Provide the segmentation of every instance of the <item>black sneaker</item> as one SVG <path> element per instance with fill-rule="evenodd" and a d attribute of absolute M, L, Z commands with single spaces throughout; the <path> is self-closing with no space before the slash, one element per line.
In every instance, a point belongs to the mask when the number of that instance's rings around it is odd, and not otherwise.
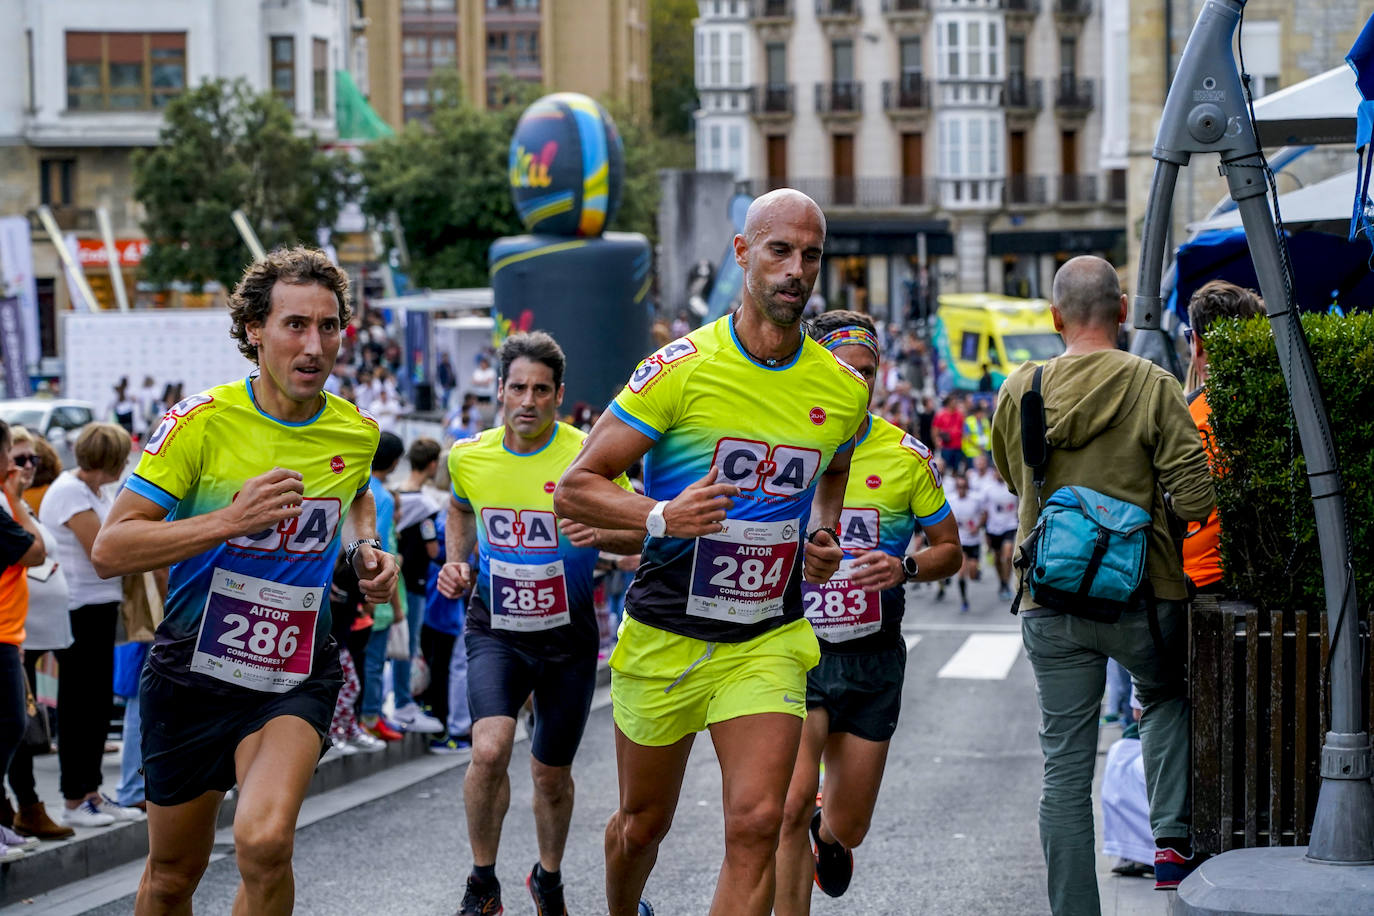
<path fill-rule="evenodd" d="M 813 842 L 813 855 L 815 863 L 815 884 L 830 897 L 840 897 L 846 892 L 851 880 L 853 871 L 853 854 L 840 843 L 824 843 L 818 835 L 821 822 L 821 811 L 817 810 L 811 822 L 810 831 Z"/>
<path fill-rule="evenodd" d="M 503 912 L 499 882 L 493 881 L 489 886 L 481 884 L 470 876 L 467 880 L 465 892 L 461 906 L 456 916 L 500 916 Z"/>
<path fill-rule="evenodd" d="M 550 889 L 543 889 L 534 874 L 539 867 L 537 862 L 526 880 L 526 886 L 535 904 L 536 910 L 536 916 L 567 916 L 562 883 Z"/>

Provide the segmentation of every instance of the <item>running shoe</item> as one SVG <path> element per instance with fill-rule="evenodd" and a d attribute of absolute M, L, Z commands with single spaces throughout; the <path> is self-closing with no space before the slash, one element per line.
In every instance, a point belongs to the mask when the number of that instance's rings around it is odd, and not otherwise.
<path fill-rule="evenodd" d="M 1117 864 L 1111 869 L 1111 873 L 1126 877 L 1143 877 L 1153 874 L 1153 866 L 1145 863 L 1119 857 Z"/>
<path fill-rule="evenodd" d="M 1170 847 L 1156 849 L 1154 866 L 1156 890 L 1176 890 L 1181 882 L 1201 864 L 1202 858 L 1195 852 L 1190 857 L 1184 857 L 1176 850 Z"/>
<path fill-rule="evenodd" d="M 468 738 L 445 736 L 430 741 L 428 745 L 429 753 L 440 755 L 449 755 L 467 752 L 471 750 L 471 744 Z"/>
<path fill-rule="evenodd" d="M 371 753 L 382 751 L 386 748 L 386 742 L 361 729 L 349 738 L 347 743 L 356 751 Z"/>
<path fill-rule="evenodd" d="M 444 725 L 436 718 L 424 712 L 414 701 L 395 710 L 392 717 L 405 731 L 426 734 L 443 735 L 446 729 Z"/>
<path fill-rule="evenodd" d="M 374 723 L 370 724 L 363 723 L 361 727 L 369 734 L 374 737 L 389 742 L 401 741 L 404 737 L 403 733 L 395 729 L 384 719 L 379 717 Z"/>
<path fill-rule="evenodd" d="M 500 916 L 503 912 L 499 882 L 493 881 L 490 887 L 484 887 L 469 876 L 461 906 L 456 916 Z"/>
<path fill-rule="evenodd" d="M 137 822 L 146 820 L 146 813 L 137 807 L 127 806 L 122 806 L 108 796 L 102 793 L 96 804 L 100 811 L 113 817 L 116 822 Z"/>
<path fill-rule="evenodd" d="M 968 613 L 970 609 L 970 606 L 967 600 L 961 601 L 960 613 Z"/>
<path fill-rule="evenodd" d="M 537 863 L 526 878 L 526 886 L 534 902 L 536 909 L 536 916 L 568 916 L 564 900 L 563 886 L 561 880 L 555 888 L 543 889 L 535 876 L 535 872 L 538 867 Z"/>
<path fill-rule="evenodd" d="M 102 827 L 109 826 L 115 823 L 114 815 L 102 811 L 100 807 L 94 800 L 86 798 L 75 808 L 68 808 L 64 806 L 59 815 L 59 823 L 64 826 L 71 827 Z"/>
<path fill-rule="evenodd" d="M 1013 594 L 1009 586 L 1004 585 L 999 588 L 998 596 L 1000 600 L 1012 600 Z"/>
<path fill-rule="evenodd" d="M 0 845 L 10 848 L 18 848 L 25 851 L 35 848 L 40 845 L 39 837 L 25 837 L 0 824 Z"/>
<path fill-rule="evenodd" d="M 840 897 L 846 892 L 853 874 L 853 854 L 840 843 L 825 843 L 820 838 L 821 812 L 817 811 L 811 820 L 810 831 L 813 842 L 813 855 L 815 863 L 815 884 L 830 897 Z"/>
<path fill-rule="evenodd" d="M 642 898 L 637 905 L 637 916 L 655 916 L 655 912 L 653 907 L 650 902 Z"/>

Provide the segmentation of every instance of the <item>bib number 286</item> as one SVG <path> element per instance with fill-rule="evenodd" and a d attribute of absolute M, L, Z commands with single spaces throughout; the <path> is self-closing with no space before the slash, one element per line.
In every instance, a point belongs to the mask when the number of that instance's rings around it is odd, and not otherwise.
<path fill-rule="evenodd" d="M 258 656 L 288 658 L 295 654 L 298 644 L 300 628 L 291 624 L 280 629 L 277 624 L 268 620 L 261 620 L 254 624 L 241 614 L 228 614 L 222 619 L 230 628 L 218 637 L 218 642 L 235 649 L 248 651 Z M 252 632 L 245 641 L 243 637 L 249 633 L 250 627 Z"/>

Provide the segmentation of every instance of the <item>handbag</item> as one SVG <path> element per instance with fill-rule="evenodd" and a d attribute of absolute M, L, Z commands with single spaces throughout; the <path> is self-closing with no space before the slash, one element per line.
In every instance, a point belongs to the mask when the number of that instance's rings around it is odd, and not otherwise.
<path fill-rule="evenodd" d="M 386 658 L 393 660 L 406 660 L 410 658 L 410 633 L 407 619 L 402 619 L 392 623 L 388 631 L 386 654 Z"/>
<path fill-rule="evenodd" d="M 123 576 L 124 598 L 120 606 L 125 639 L 130 642 L 152 642 L 156 630 L 164 616 L 163 598 L 154 575 L 151 571 Z"/>
<path fill-rule="evenodd" d="M 26 724 L 21 739 L 21 745 L 35 754 L 49 754 L 52 750 L 52 737 L 47 710 L 39 706 L 25 672 L 24 677 Z"/>

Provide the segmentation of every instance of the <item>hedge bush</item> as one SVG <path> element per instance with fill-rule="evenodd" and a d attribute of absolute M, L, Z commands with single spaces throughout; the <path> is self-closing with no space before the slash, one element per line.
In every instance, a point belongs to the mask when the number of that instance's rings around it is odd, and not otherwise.
<path fill-rule="evenodd" d="M 1301 447 L 1268 319 L 1219 322 L 1209 330 L 1207 341 L 1209 376 L 1206 386 L 1218 455 L 1216 485 L 1222 529 L 1221 552 L 1227 588 L 1264 609 L 1299 608 L 1321 611 L 1326 607 L 1312 501 Z M 1374 598 L 1374 400 L 1374 316 L 1363 314 L 1344 317 L 1314 314 L 1302 316 L 1332 428 L 1344 488 L 1354 574 L 1361 609 L 1367 609 Z"/>

